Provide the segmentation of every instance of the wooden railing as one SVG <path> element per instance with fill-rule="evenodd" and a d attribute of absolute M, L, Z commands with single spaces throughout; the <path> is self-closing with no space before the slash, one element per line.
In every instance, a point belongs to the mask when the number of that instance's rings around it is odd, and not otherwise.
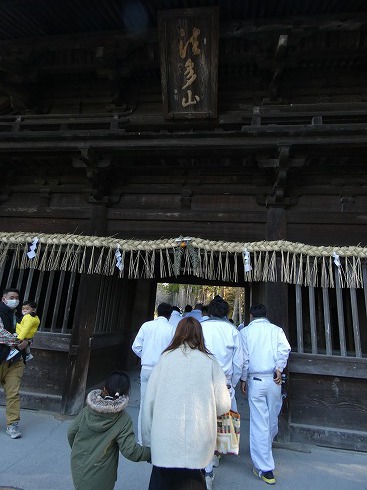
<path fill-rule="evenodd" d="M 301 354 L 305 353 L 319 355 L 360 358 L 367 357 L 367 265 L 363 264 L 363 289 L 349 288 L 341 288 L 337 272 L 335 276 L 335 288 L 305 287 L 297 285 L 291 288 L 291 313 L 295 321 L 295 329 L 293 328 L 291 319 L 292 345 L 292 351 Z"/>

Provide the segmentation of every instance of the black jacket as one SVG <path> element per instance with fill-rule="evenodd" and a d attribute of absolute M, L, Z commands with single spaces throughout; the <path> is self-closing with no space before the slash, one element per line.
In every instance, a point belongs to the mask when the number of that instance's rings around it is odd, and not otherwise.
<path fill-rule="evenodd" d="M 2 301 L 0 301 L 0 316 L 3 322 L 4 328 L 11 333 L 15 333 L 15 321 L 16 319 L 15 314 L 15 310 L 10 308 Z"/>

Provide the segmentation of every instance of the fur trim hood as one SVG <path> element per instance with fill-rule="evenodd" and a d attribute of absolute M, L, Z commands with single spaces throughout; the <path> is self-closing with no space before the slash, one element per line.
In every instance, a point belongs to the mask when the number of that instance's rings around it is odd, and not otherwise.
<path fill-rule="evenodd" d="M 94 411 L 101 414 L 116 414 L 122 411 L 128 405 L 129 397 L 124 395 L 120 396 L 116 400 L 106 399 L 101 396 L 101 390 L 93 390 L 88 394 L 86 402 L 88 407 L 89 407 Z"/>

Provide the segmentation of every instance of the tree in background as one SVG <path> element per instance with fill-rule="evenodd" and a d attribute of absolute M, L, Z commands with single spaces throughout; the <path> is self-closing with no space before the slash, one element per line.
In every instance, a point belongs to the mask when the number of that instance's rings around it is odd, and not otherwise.
<path fill-rule="evenodd" d="M 234 323 L 237 325 L 243 321 L 244 315 L 244 288 L 238 287 L 203 285 L 177 284 L 170 283 L 159 283 L 157 287 L 156 302 L 156 306 L 163 301 L 179 307 L 182 311 L 187 304 L 193 306 L 197 303 L 208 304 L 218 294 L 230 304 L 230 312 L 229 317 L 233 319 Z"/>

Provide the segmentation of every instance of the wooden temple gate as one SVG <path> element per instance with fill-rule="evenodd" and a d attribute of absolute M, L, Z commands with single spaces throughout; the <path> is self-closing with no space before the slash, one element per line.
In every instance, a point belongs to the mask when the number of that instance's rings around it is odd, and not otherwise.
<path fill-rule="evenodd" d="M 22 247 L 28 247 L 34 237 L 45 235 L 111 237 L 121 240 L 155 240 L 188 236 L 233 244 L 287 241 L 321 248 L 331 247 L 328 253 L 328 283 L 321 272 L 308 283 L 296 278 L 306 265 L 305 256 L 296 260 L 292 281 L 283 261 L 288 252 L 277 250 L 273 262 L 278 278 L 244 277 L 243 264 L 231 262 L 230 270 L 238 272 L 237 279 L 215 278 L 218 283 L 230 282 L 251 291 L 252 299 L 266 303 L 271 320 L 283 326 L 293 346 L 289 366 L 289 394 L 282 432 L 283 440 L 302 441 L 366 450 L 367 440 L 364 418 L 367 408 L 366 368 L 367 362 L 365 228 L 367 217 L 366 156 L 367 142 L 367 65 L 366 6 L 358 0 L 339 2 L 243 0 L 213 1 L 108 0 L 104 2 L 57 0 L 27 7 L 23 1 L 0 4 L 0 233 L 23 234 Z M 85 391 L 99 382 L 110 368 L 131 366 L 130 347 L 132 332 L 153 314 L 156 281 L 162 276 L 159 267 L 149 276 L 89 273 L 76 267 L 54 267 L 47 262 L 44 267 L 21 266 L 14 241 L 4 251 L 5 238 L 0 238 L 0 252 L 5 258 L 0 267 L 0 286 L 20 287 L 22 297 L 32 296 L 40 302 L 41 328 L 35 340 L 35 359 L 29 364 L 23 385 L 22 405 L 75 413 L 84 402 Z M 355 247 L 359 283 L 345 282 L 333 260 L 333 252 L 347 246 Z M 93 247 L 85 248 L 86 262 L 94 255 Z M 219 263 L 219 252 L 213 251 L 214 269 Z M 343 269 L 347 255 L 339 254 Z M 185 277 L 176 269 L 175 280 Z M 254 267 L 256 249 L 250 251 Z"/>

